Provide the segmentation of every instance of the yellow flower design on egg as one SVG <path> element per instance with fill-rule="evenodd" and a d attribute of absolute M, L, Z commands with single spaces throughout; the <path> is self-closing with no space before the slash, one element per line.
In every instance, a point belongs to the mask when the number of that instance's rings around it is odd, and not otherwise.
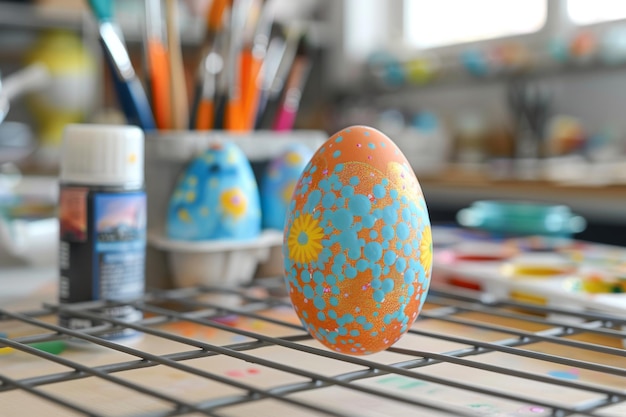
<path fill-rule="evenodd" d="M 301 155 L 295 152 L 291 152 L 286 155 L 285 160 L 289 166 L 295 166 L 301 163 L 302 159 Z"/>
<path fill-rule="evenodd" d="M 287 242 L 290 258 L 301 264 L 305 264 L 316 261 L 322 249 L 321 241 L 324 235 L 323 230 L 319 225 L 319 221 L 310 214 L 306 212 L 294 220 L 290 231 Z"/>
<path fill-rule="evenodd" d="M 431 229 L 428 225 L 423 230 L 420 242 L 420 261 L 426 273 L 428 275 L 431 268 L 433 250 L 432 243 L 432 236 Z"/>
<path fill-rule="evenodd" d="M 248 202 L 246 197 L 242 190 L 238 188 L 232 188 L 225 191 L 221 194 L 220 199 L 221 206 L 223 207 L 224 212 L 236 218 L 240 217 L 246 213 Z"/>
<path fill-rule="evenodd" d="M 178 216 L 180 219 L 181 220 L 185 222 L 191 222 L 191 217 L 189 213 L 186 209 L 182 208 L 181 207 L 178 211 Z"/>

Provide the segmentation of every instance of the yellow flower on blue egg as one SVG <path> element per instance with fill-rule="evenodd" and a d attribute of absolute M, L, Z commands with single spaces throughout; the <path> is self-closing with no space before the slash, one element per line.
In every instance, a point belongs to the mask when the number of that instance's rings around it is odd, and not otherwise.
<path fill-rule="evenodd" d="M 289 166 L 297 166 L 302 163 L 303 160 L 302 155 L 296 152 L 290 152 L 286 154 L 285 160 Z"/>
<path fill-rule="evenodd" d="M 220 201 L 225 213 L 237 218 L 245 214 L 248 206 L 246 196 L 241 189 L 237 188 L 232 188 L 225 191 L 220 195 Z"/>
<path fill-rule="evenodd" d="M 191 220 L 191 218 L 187 210 L 183 208 L 182 208 L 178 210 L 178 218 L 184 222 L 190 222 Z"/>

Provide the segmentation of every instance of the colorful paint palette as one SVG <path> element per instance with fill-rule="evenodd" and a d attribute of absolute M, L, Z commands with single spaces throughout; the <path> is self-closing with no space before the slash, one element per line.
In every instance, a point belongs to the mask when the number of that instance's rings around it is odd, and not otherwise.
<path fill-rule="evenodd" d="M 484 245 L 484 236 L 476 242 L 466 230 L 459 229 L 457 235 L 462 241 L 436 253 L 433 270 L 433 286 L 452 286 L 486 293 L 497 299 L 513 299 L 517 301 L 568 308 L 585 309 L 616 314 L 626 314 L 626 281 L 623 274 L 624 249 L 613 246 L 570 240 L 568 246 L 560 246 L 558 250 L 534 252 L 520 239 L 494 240 L 494 244 L 506 247 L 516 243 L 518 254 L 508 259 L 463 261 L 452 256 L 456 247 L 462 248 L 478 244 Z"/>

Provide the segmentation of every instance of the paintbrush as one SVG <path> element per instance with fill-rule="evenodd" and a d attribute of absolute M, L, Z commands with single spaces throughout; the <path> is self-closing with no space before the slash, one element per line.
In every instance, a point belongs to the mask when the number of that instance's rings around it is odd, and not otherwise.
<path fill-rule="evenodd" d="M 111 0 L 89 0 L 90 6 L 98 22 L 99 40 L 113 80 L 119 103 L 127 119 L 128 123 L 136 125 L 146 131 L 153 130 L 155 126 L 153 115 L 144 89 L 134 70 L 119 28 L 113 21 L 113 6 Z"/>
<path fill-rule="evenodd" d="M 270 1 L 261 2 L 261 10 L 252 39 L 244 48 L 241 59 L 241 79 L 242 111 L 244 119 L 244 129 L 249 130 L 254 129 L 259 103 L 263 78 L 264 62 L 267 54 L 274 17 L 273 9 L 270 6 Z"/>
<path fill-rule="evenodd" d="M 262 110 L 258 113 L 256 125 L 256 129 L 267 128 L 271 128 L 280 104 L 281 96 L 283 92 L 298 50 L 300 40 L 303 35 L 303 30 L 300 24 L 296 23 L 283 28 L 283 32 L 285 37 L 285 49 L 279 57 L 280 61 L 278 67 L 272 80 L 267 81 L 272 83 L 265 93 L 265 101 Z"/>
<path fill-rule="evenodd" d="M 144 51 L 146 55 L 146 76 L 148 83 L 152 106 L 157 127 L 162 130 L 168 130 L 172 128 L 172 121 L 170 75 L 170 67 L 168 53 L 163 37 L 164 33 L 163 26 L 161 4 L 161 0 L 145 0 L 146 33 L 144 40 Z"/>
<path fill-rule="evenodd" d="M 180 37 L 179 19 L 178 0 L 166 0 L 166 23 L 168 48 L 170 71 L 170 83 L 172 104 L 171 109 L 172 127 L 178 130 L 185 129 L 189 118 L 189 112 L 187 94 L 187 90 Z"/>
<path fill-rule="evenodd" d="M 286 82 L 279 107 L 274 121 L 272 129 L 276 131 L 285 131 L 293 129 L 300 104 L 303 90 L 309 75 L 312 64 L 307 43 L 306 36 L 301 36 L 298 48 Z"/>
<path fill-rule="evenodd" d="M 271 37 L 261 71 L 260 77 L 259 94 L 254 116 L 255 117 L 254 126 L 255 130 L 261 128 L 262 122 L 271 93 L 272 87 L 277 76 L 279 68 L 285 54 L 287 48 L 287 44 L 280 26 L 274 25 L 272 28 L 272 33 Z"/>
<path fill-rule="evenodd" d="M 241 63 L 244 38 L 243 34 L 246 28 L 246 24 L 248 16 L 253 5 L 253 0 L 234 0 L 229 31 L 229 51 L 226 61 L 225 74 L 227 78 L 227 93 L 224 110 L 224 117 L 223 128 L 230 131 L 246 131 L 246 126 L 243 105 L 241 82 Z"/>
<path fill-rule="evenodd" d="M 206 130 L 215 128 L 216 99 L 218 79 L 218 75 L 222 72 L 224 65 L 224 59 L 222 53 L 225 48 L 225 29 L 231 6 L 231 0 L 213 0 L 206 17 L 206 31 L 201 50 L 201 57 L 198 67 L 190 116 L 189 128 L 193 129 Z"/>

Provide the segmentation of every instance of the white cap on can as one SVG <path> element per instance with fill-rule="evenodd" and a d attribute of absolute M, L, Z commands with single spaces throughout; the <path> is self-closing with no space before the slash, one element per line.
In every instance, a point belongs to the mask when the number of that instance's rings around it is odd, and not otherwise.
<path fill-rule="evenodd" d="M 144 134 L 142 130 L 134 126 L 121 125 L 69 124 L 64 131 L 61 153 L 60 178 L 62 182 L 88 185 L 117 186 L 142 186 L 144 179 Z"/>

